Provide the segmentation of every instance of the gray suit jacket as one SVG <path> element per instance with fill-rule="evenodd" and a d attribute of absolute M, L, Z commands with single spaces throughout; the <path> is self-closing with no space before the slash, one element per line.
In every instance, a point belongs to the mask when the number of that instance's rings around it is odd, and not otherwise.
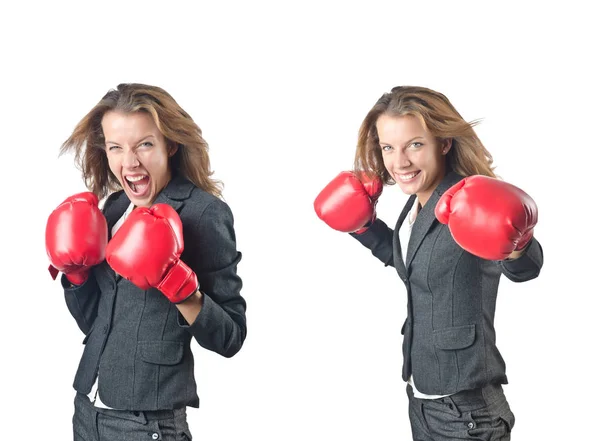
<path fill-rule="evenodd" d="M 507 383 L 505 364 L 495 343 L 494 316 L 499 281 L 501 273 L 514 282 L 526 281 L 537 277 L 543 264 L 542 248 L 534 237 L 520 258 L 508 261 L 488 261 L 475 256 L 462 249 L 453 239 L 447 226 L 437 221 L 434 211 L 437 203 L 444 192 L 464 177 L 450 171 L 437 187 L 416 218 L 408 245 L 406 262 L 403 261 L 399 238 L 400 227 L 413 205 L 416 196 L 412 195 L 407 202 L 393 231 L 380 220 L 376 220 L 364 234 L 351 234 L 386 265 L 393 265 L 406 286 L 408 295 L 407 318 L 402 328 L 404 361 L 402 375 L 406 382 L 412 373 L 416 389 L 425 394 L 451 394 L 459 391 L 481 387 L 491 383 Z"/>
<path fill-rule="evenodd" d="M 191 336 L 203 347 L 229 358 L 240 350 L 246 335 L 245 301 L 240 294 L 242 283 L 236 269 L 241 256 L 236 247 L 232 213 L 226 203 L 196 187 L 184 178 L 175 176 L 154 202 L 170 204 L 179 214 L 183 225 L 184 251 L 181 258 L 196 273 L 204 299 L 202 310 L 193 324 L 188 325 L 177 309 L 160 291 L 153 289 L 144 291 L 115 273 L 105 261 L 93 268 L 87 281 L 82 286 L 72 287 L 63 275 L 62 279 L 67 306 L 80 328 L 86 335 L 84 341 L 85 347 L 74 381 L 74 389 L 88 395 L 98 375 L 98 393 L 103 403 L 115 409 L 130 410 L 152 410 L 199 406 L 194 375 L 194 362 L 190 346 Z M 108 198 L 103 209 L 110 231 L 131 202 L 121 190 Z"/>

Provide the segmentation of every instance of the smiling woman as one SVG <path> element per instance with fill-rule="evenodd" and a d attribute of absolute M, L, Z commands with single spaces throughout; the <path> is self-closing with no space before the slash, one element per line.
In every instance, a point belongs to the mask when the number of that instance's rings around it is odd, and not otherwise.
<path fill-rule="evenodd" d="M 234 356 L 242 347 L 246 334 L 246 303 L 240 293 L 243 284 L 236 270 L 242 254 L 237 251 L 231 209 L 220 198 L 220 184 L 212 179 L 207 145 L 198 126 L 167 92 L 158 87 L 139 84 L 122 84 L 107 93 L 80 122 L 62 147 L 62 153 L 73 151 L 89 191 L 69 197 L 50 214 L 46 228 L 46 247 L 54 275 L 63 271 L 62 284 L 68 308 L 85 336 L 85 347 L 74 382 L 76 393 L 73 423 L 74 439 L 125 440 L 147 438 L 170 440 L 191 439 L 186 419 L 186 406 L 199 407 L 191 345 L 192 336 L 202 347 L 226 357 Z M 98 199 L 108 196 L 101 211 L 98 207 Z"/>
<path fill-rule="evenodd" d="M 513 281 L 522 282 L 537 277 L 543 264 L 542 247 L 532 234 L 537 221 L 537 206 L 525 192 L 496 178 L 493 172 L 491 156 L 480 141 L 471 124 L 464 120 L 443 94 L 423 87 L 400 86 L 381 96 L 368 113 L 360 128 L 353 172 L 343 172 L 326 186 L 315 200 L 314 206 L 318 216 L 333 229 L 349 233 L 386 265 L 394 267 L 406 287 L 408 298 L 407 315 L 400 333 L 404 334 L 402 379 L 407 382 L 410 421 L 414 440 L 509 439 L 515 420 L 502 388 L 507 382 L 505 364 L 495 343 L 494 319 L 497 293 L 501 274 Z M 409 198 L 393 230 L 376 216 L 375 207 L 384 184 L 397 184 Z"/>

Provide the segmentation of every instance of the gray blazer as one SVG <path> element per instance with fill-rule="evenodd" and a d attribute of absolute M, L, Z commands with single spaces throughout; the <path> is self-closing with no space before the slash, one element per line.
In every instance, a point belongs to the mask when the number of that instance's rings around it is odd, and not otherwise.
<path fill-rule="evenodd" d="M 450 394 L 463 390 L 478 388 L 493 383 L 507 383 L 505 364 L 495 343 L 494 317 L 497 293 L 501 273 L 514 282 L 523 282 L 537 277 L 543 264 L 542 248 L 534 237 L 520 258 L 507 261 L 489 261 L 475 256 L 462 249 L 453 239 L 447 226 L 437 221 L 434 211 L 436 204 L 444 192 L 464 177 L 450 171 L 437 187 L 415 220 L 408 245 L 406 262 L 403 261 L 399 238 L 400 227 L 412 207 L 416 196 L 412 195 L 408 200 L 393 231 L 380 220 L 376 220 L 366 232 L 360 235 L 351 234 L 387 266 L 393 264 L 407 289 L 407 318 L 402 328 L 404 362 L 401 376 L 406 382 L 412 373 L 416 389 L 425 394 Z"/>
<path fill-rule="evenodd" d="M 83 341 L 85 347 L 74 381 L 74 389 L 88 395 L 98 375 L 98 393 L 103 403 L 115 409 L 128 410 L 148 410 L 171 409 L 188 406 L 198 407 L 199 403 L 194 376 L 194 362 L 190 346 L 191 336 L 203 347 L 229 358 L 240 350 L 246 335 L 245 301 L 240 294 L 242 282 L 236 271 L 241 255 L 236 249 L 236 245 L 232 214 L 226 203 L 196 187 L 184 178 L 175 176 L 154 202 L 170 204 L 179 214 L 183 225 L 184 251 L 181 258 L 196 273 L 204 299 L 203 306 L 195 322 L 188 326 L 175 306 L 158 289 L 142 290 L 115 273 L 105 261 L 93 268 L 87 281 L 82 286 L 72 287 L 63 275 L 62 281 L 67 305 L 80 328 L 86 335 Z M 103 210 L 110 231 L 131 202 L 122 190 L 108 197 Z"/>

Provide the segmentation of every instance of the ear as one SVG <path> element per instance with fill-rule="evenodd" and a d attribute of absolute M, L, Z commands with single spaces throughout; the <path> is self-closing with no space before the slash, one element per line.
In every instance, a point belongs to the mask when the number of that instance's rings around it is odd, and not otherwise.
<path fill-rule="evenodd" d="M 169 147 L 168 156 L 171 157 L 178 151 L 179 145 L 180 144 L 174 143 L 170 143 Z"/>
<path fill-rule="evenodd" d="M 452 146 L 452 138 L 446 138 L 441 141 L 441 149 L 442 155 L 446 155 L 450 150 Z"/>

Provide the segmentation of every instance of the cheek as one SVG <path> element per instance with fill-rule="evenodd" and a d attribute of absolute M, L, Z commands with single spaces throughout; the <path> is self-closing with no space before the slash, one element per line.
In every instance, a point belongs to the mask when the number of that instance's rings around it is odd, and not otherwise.
<path fill-rule="evenodd" d="M 119 177 L 120 173 L 120 162 L 117 157 L 113 154 L 107 153 L 107 159 L 110 170 L 118 177 Z"/>
<path fill-rule="evenodd" d="M 391 173 L 390 171 L 393 167 L 392 160 L 389 156 L 383 155 L 382 158 L 384 166 L 385 167 L 387 171 Z"/>
<path fill-rule="evenodd" d="M 168 157 L 165 155 L 157 155 L 147 159 L 146 167 L 149 173 L 153 175 L 154 181 L 159 181 L 163 179 L 167 175 L 168 171 Z"/>
<path fill-rule="evenodd" d="M 427 153 L 423 152 L 421 152 L 423 153 L 417 157 L 419 158 L 416 158 L 415 162 L 419 164 L 421 169 L 428 171 L 429 171 L 433 170 L 437 168 L 437 161 L 436 157 L 428 152 Z"/>

